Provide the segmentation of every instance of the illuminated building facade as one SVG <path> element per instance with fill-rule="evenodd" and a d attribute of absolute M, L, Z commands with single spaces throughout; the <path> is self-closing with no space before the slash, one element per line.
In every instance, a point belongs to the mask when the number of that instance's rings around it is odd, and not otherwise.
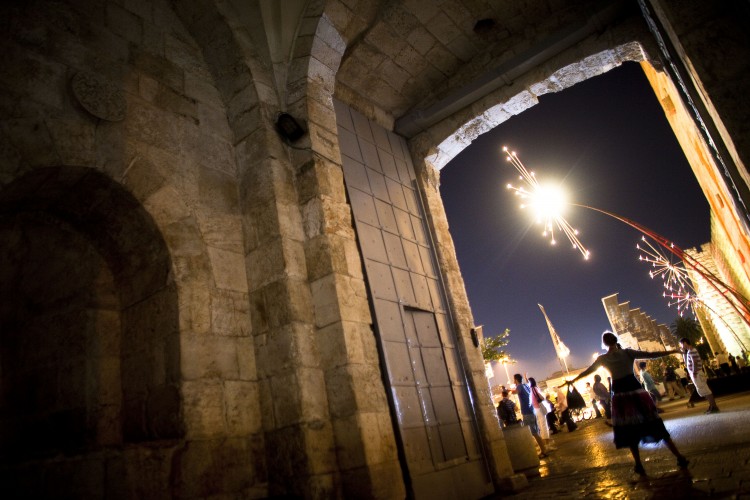
<path fill-rule="evenodd" d="M 602 299 L 603 307 L 612 327 L 612 331 L 618 335 L 621 346 L 648 351 L 654 351 L 675 349 L 677 344 L 667 325 L 660 324 L 639 308 L 630 308 L 630 301 L 620 302 L 617 294 L 613 294 Z"/>
<path fill-rule="evenodd" d="M 715 287 L 703 276 L 691 268 L 687 268 L 697 295 L 704 307 L 695 307 L 695 313 L 713 353 L 720 352 L 737 355 L 742 351 L 747 351 L 750 344 L 750 329 L 747 324 L 750 318 L 744 317 L 737 299 Z M 685 251 L 722 282 L 739 291 L 741 295 L 748 296 L 748 279 L 737 253 L 733 250 L 720 221 L 712 212 L 711 225 L 711 242 Z"/>

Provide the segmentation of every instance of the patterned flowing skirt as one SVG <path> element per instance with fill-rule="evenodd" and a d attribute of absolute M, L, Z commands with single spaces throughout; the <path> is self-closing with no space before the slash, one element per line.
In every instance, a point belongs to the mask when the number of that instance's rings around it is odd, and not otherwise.
<path fill-rule="evenodd" d="M 613 381 L 612 419 L 614 434 L 614 441 L 617 448 L 636 446 L 641 442 L 648 443 L 658 442 L 669 438 L 669 434 L 657 412 L 656 406 L 651 396 L 642 387 L 633 374 Z"/>

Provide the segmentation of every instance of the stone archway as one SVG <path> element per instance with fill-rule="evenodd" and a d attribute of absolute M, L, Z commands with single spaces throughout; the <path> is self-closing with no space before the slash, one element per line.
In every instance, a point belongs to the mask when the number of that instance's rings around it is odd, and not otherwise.
<path fill-rule="evenodd" d="M 40 168 L 5 186 L 0 192 L 0 232 L 3 238 L 0 294 L 4 298 L 0 311 L 0 347 L 2 427 L 2 461 L 9 470 L 28 459 L 52 457 L 61 452 L 74 456 L 94 452 L 106 447 L 182 437 L 183 433 L 181 401 L 179 389 L 180 361 L 177 294 L 171 274 L 171 258 L 155 222 L 134 197 L 103 174 L 87 168 L 73 167 Z"/>

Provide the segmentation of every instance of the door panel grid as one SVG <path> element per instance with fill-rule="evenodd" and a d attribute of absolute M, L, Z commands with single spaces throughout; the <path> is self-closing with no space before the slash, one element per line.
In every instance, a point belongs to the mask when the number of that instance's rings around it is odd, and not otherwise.
<path fill-rule="evenodd" d="M 467 493 L 446 490 L 443 485 L 453 483 L 456 474 L 473 479 L 472 491 L 485 494 L 491 490 L 491 483 L 480 451 L 476 423 L 460 359 L 456 350 L 455 335 L 449 316 L 416 185 L 416 177 L 405 141 L 391 132 L 369 122 L 365 117 L 336 101 L 335 105 L 342 144 L 344 175 L 359 241 L 363 252 L 367 282 L 372 297 L 379 342 L 391 395 L 390 400 L 414 495 L 446 498 Z"/>

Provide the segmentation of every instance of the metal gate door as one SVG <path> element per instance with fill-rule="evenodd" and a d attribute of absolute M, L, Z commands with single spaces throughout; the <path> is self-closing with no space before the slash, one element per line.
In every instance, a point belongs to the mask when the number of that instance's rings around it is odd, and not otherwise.
<path fill-rule="evenodd" d="M 380 347 L 390 383 L 390 401 L 398 423 L 399 440 L 406 461 L 407 483 L 415 498 L 480 498 L 492 492 L 492 486 L 479 445 L 468 389 L 459 357 L 442 287 L 407 146 L 402 138 L 367 120 L 364 116 L 336 100 L 335 104 L 345 180 L 360 244 L 364 257 L 368 284 L 373 303 Z"/>

